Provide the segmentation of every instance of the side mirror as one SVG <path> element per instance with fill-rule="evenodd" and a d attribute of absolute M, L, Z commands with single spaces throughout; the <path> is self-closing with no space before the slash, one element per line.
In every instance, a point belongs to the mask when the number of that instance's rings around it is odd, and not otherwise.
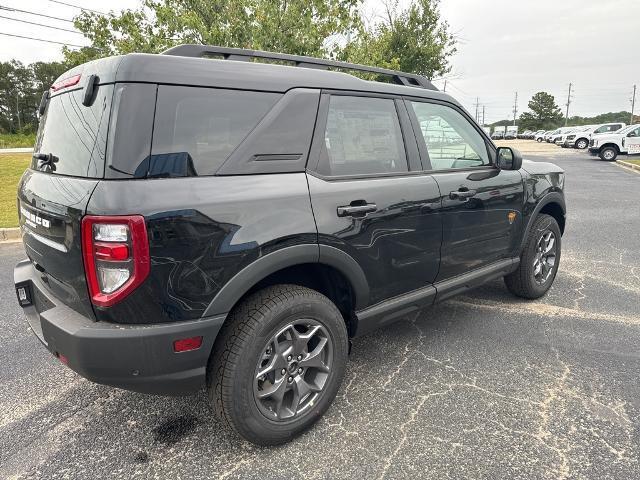
<path fill-rule="evenodd" d="M 635 137 L 637 136 L 635 132 L 636 131 L 634 131 L 630 132 L 627 136 L 628 137 Z"/>
<path fill-rule="evenodd" d="M 502 170 L 519 170 L 522 165 L 522 156 L 520 152 L 516 149 L 511 147 L 498 147 L 496 153 L 497 162 L 497 167 Z"/>

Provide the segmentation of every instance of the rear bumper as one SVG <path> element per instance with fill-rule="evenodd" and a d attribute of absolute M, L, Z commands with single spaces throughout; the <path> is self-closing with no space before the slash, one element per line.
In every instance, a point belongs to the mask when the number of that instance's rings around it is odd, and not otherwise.
<path fill-rule="evenodd" d="M 207 363 L 216 337 L 226 316 L 222 315 L 186 322 L 150 325 L 122 325 L 94 321 L 69 308 L 48 292 L 30 261 L 24 260 L 16 265 L 14 272 L 14 283 L 18 286 L 27 285 L 30 290 L 33 304 L 23 308 L 31 329 L 52 354 L 65 361 L 70 368 L 91 381 L 138 392 L 171 395 L 187 394 L 198 390 L 204 385 Z M 203 336 L 202 346 L 197 350 L 178 353 L 173 352 L 173 343 L 176 339 Z"/>

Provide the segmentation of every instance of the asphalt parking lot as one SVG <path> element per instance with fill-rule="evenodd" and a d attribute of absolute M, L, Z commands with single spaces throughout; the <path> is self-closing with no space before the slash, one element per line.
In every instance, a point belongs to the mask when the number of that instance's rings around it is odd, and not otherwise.
<path fill-rule="evenodd" d="M 510 296 L 500 280 L 355 341 L 345 381 L 333 406 L 313 429 L 288 445 L 272 449 L 258 448 L 239 439 L 214 419 L 204 394 L 181 398 L 153 397 L 99 386 L 82 379 L 51 356 L 28 330 L 13 292 L 12 268 L 23 255 L 21 244 L 0 244 L 0 386 L 0 478 L 123 478 L 134 477 L 179 478 L 463 478 L 632 479 L 640 476 L 640 175 L 575 151 L 557 149 L 556 153 L 524 157 L 560 164 L 567 172 L 568 219 L 559 274 L 550 293 L 540 301 L 526 302 Z"/>

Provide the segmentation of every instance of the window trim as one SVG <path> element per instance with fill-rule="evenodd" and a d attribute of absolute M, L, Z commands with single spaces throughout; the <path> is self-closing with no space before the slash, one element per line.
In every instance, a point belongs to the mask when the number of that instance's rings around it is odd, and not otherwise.
<path fill-rule="evenodd" d="M 417 142 L 424 173 L 432 173 L 436 172 L 440 173 L 491 170 L 498 169 L 495 158 L 496 152 L 496 147 L 487 135 L 464 109 L 453 103 L 438 99 L 407 96 L 402 97 L 409 115 L 414 133 Z M 451 108 L 461 114 L 472 126 L 480 135 L 484 141 L 489 161 L 489 165 L 474 167 L 439 169 L 433 169 L 430 160 L 427 147 L 419 125 L 417 116 L 410 102 L 436 104 Z"/>
<path fill-rule="evenodd" d="M 406 118 L 402 114 L 403 97 L 398 95 L 370 92 L 339 90 L 331 90 L 323 89 L 321 92 L 315 129 L 312 138 L 312 143 L 307 164 L 307 172 L 317 178 L 330 181 L 368 179 L 402 177 L 412 175 L 421 174 L 423 170 L 411 168 L 418 166 L 417 161 L 410 161 L 411 155 L 419 161 L 419 152 L 413 128 L 408 123 L 408 113 L 404 105 Z M 407 170 L 402 172 L 392 172 L 346 175 L 326 175 L 319 172 L 319 167 L 322 160 L 322 152 L 324 144 L 324 137 L 328 119 L 329 104 L 332 96 L 344 96 L 388 99 L 393 101 L 401 132 Z"/>

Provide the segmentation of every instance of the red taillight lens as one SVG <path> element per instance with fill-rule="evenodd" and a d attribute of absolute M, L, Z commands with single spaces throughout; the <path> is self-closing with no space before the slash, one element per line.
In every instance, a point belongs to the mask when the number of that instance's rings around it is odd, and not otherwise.
<path fill-rule="evenodd" d="M 144 217 L 136 215 L 134 216 L 85 216 L 82 221 L 82 242 L 83 256 L 88 287 L 92 302 L 97 306 L 108 307 L 123 299 L 142 283 L 149 273 L 150 267 L 149 247 Z"/>
<path fill-rule="evenodd" d="M 174 341 L 173 345 L 174 349 L 174 352 L 178 353 L 183 352 L 195 350 L 199 349 L 201 347 L 203 338 L 202 336 L 197 336 L 195 337 L 187 338 Z"/>
<path fill-rule="evenodd" d="M 77 74 L 72 76 L 71 76 L 61 80 L 61 81 L 55 83 L 50 87 L 53 92 L 76 85 L 80 82 L 81 74 Z"/>

